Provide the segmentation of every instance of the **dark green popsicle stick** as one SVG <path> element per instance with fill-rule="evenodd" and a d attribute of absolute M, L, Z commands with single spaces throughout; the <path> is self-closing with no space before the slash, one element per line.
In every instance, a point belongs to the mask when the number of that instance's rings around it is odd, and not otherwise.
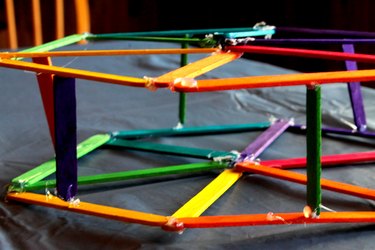
<path fill-rule="evenodd" d="M 227 165 L 222 163 L 216 162 L 206 162 L 202 163 L 196 163 L 179 165 L 146 169 L 137 170 L 133 170 L 111 173 L 95 175 L 91 176 L 78 176 L 78 185 L 83 185 L 119 181 L 141 178 L 150 177 L 154 177 L 175 174 L 193 173 L 194 172 L 207 171 L 217 169 L 223 169 L 227 167 Z M 40 190 L 46 188 L 54 188 L 56 185 L 56 180 L 45 180 L 29 185 L 25 185 L 24 189 L 25 191 L 34 190 Z"/>
<path fill-rule="evenodd" d="M 184 125 L 186 120 L 186 93 L 180 92 L 179 95 L 179 121 L 181 125 Z M 182 67 L 188 64 L 188 55 L 186 54 L 181 54 L 180 65 Z M 181 47 L 185 49 L 188 48 L 188 43 L 184 42 L 186 43 L 182 43 Z M 185 35 L 185 38 L 189 38 L 189 35 Z"/>
<path fill-rule="evenodd" d="M 307 85 L 307 101 L 306 105 L 307 127 L 307 135 L 306 139 L 307 149 L 307 205 L 311 208 L 315 215 L 320 215 L 321 195 L 321 145 L 322 141 L 321 136 L 321 86 L 319 85 Z"/>
<path fill-rule="evenodd" d="M 262 122 L 258 123 L 240 124 L 220 125 L 193 127 L 171 128 L 159 129 L 141 130 L 119 131 L 113 132 L 112 135 L 114 137 L 124 139 L 137 139 L 150 137 L 173 136 L 183 136 L 206 135 L 214 134 L 229 133 L 244 132 L 264 129 L 269 127 L 271 123 L 269 122 Z"/>
<path fill-rule="evenodd" d="M 106 145 L 123 147 L 129 149 L 158 153 L 182 156 L 191 157 L 203 159 L 213 159 L 217 157 L 228 157 L 233 159 L 237 156 L 232 153 L 222 151 L 218 151 L 207 149 L 192 148 L 188 147 L 169 145 L 148 142 L 138 141 L 134 141 L 119 139 L 114 139 L 109 141 Z"/>

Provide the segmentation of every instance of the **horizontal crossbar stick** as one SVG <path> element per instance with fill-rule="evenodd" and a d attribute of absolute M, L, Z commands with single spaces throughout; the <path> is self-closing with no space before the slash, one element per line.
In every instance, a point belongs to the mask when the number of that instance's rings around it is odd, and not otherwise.
<path fill-rule="evenodd" d="M 322 127 L 322 133 L 325 134 L 339 134 L 344 135 L 362 137 L 369 138 L 374 138 L 375 136 L 375 132 L 365 130 L 363 131 L 356 130 L 350 129 L 341 128 L 329 127 Z M 297 124 L 295 124 L 289 127 L 291 131 L 305 132 L 306 130 L 306 125 Z"/>
<path fill-rule="evenodd" d="M 131 36 L 177 36 L 194 35 L 217 34 L 221 34 L 241 32 L 253 32 L 249 35 L 257 36 L 255 35 L 260 35 L 273 34 L 275 30 L 268 30 L 256 29 L 252 27 L 242 27 L 240 28 L 228 28 L 206 29 L 179 30 L 157 31 L 134 32 L 120 33 L 95 34 L 88 34 L 86 39 L 94 40 L 99 39 L 117 39 L 122 37 L 125 38 Z"/>
<path fill-rule="evenodd" d="M 167 223 L 168 217 L 159 215 L 136 211 L 95 204 L 85 202 L 81 202 L 76 206 L 55 196 L 51 196 L 51 197 L 44 195 L 26 192 L 21 192 L 19 193 L 13 192 L 7 194 L 7 199 L 22 202 L 65 210 L 78 213 L 96 216 L 104 218 L 111 219 L 131 223 L 135 223 L 152 226 L 159 226 L 161 227 Z"/>
<path fill-rule="evenodd" d="M 306 49 L 286 48 L 275 47 L 263 46 L 258 46 L 244 45 L 242 46 L 227 46 L 226 50 L 234 52 L 247 53 L 253 53 L 266 54 L 277 55 L 290 56 L 297 57 L 295 56 L 314 58 L 336 60 L 348 60 L 360 62 L 375 63 L 375 55 L 363 54 L 354 53 L 338 52 L 333 51 L 313 50 Z"/>
<path fill-rule="evenodd" d="M 144 151 L 165 154 L 181 156 L 191 157 L 203 159 L 211 159 L 225 157 L 232 158 L 228 160 L 232 160 L 237 156 L 233 153 L 222 151 L 217 151 L 210 149 L 205 149 L 195 148 L 180 146 L 161 144 L 149 142 L 119 139 L 114 139 L 110 141 L 105 145 L 121 147 L 134 150 Z"/>
<path fill-rule="evenodd" d="M 159 87 L 160 83 L 163 86 L 167 84 L 170 85 L 174 83 L 179 79 L 183 85 L 194 85 L 195 80 L 193 78 L 201 75 L 207 72 L 239 58 L 242 56 L 242 53 L 226 52 L 219 52 L 221 53 L 216 53 L 204 58 L 186 65 L 173 71 L 167 73 L 154 79 L 155 86 Z"/>
<path fill-rule="evenodd" d="M 369 151 L 367 152 L 362 152 L 342 154 L 329 155 L 325 155 L 321 157 L 321 162 L 323 166 L 329 166 L 345 164 L 346 165 L 356 163 L 366 163 L 375 161 L 375 151 Z M 278 168 L 286 169 L 291 168 L 300 168 L 306 166 L 306 160 L 305 156 L 300 158 L 279 159 L 277 160 L 265 160 L 260 163 L 263 165 Z"/>
<path fill-rule="evenodd" d="M 174 90 L 182 92 L 200 92 L 217 91 L 241 89 L 256 88 L 274 87 L 289 86 L 304 85 L 313 83 L 320 84 L 336 83 L 341 82 L 367 81 L 371 81 L 375 80 L 375 70 L 358 70 L 356 71 L 339 71 L 329 72 L 307 73 L 277 75 L 265 76 L 255 76 L 236 78 L 209 79 L 203 80 L 198 80 L 194 86 L 184 86 L 183 84 L 179 83 L 174 84 Z"/>
<path fill-rule="evenodd" d="M 375 212 L 371 211 L 357 211 L 355 212 L 321 212 L 319 218 L 305 218 L 302 212 L 288 213 L 249 214 L 233 215 L 209 216 L 203 216 L 195 218 L 179 218 L 178 221 L 183 224 L 183 228 L 205 228 L 224 227 L 247 226 L 276 225 L 304 224 L 327 223 L 375 223 Z"/>
<path fill-rule="evenodd" d="M 293 182 L 306 185 L 307 181 L 306 175 L 286 170 L 281 169 L 273 168 L 263 165 L 257 165 L 253 163 L 247 162 L 242 162 L 235 165 L 237 171 L 254 173 L 272 177 Z M 322 189 L 328 190 L 345 194 L 367 199 L 375 200 L 375 190 L 371 189 L 339 182 L 326 179 L 321 179 L 321 185 Z"/>
<path fill-rule="evenodd" d="M 355 31 L 343 30 L 323 29 L 304 28 L 292 27 L 276 27 L 276 31 L 279 32 L 299 33 L 306 34 L 318 34 L 319 36 L 326 35 L 344 36 L 349 37 L 374 37 L 375 39 L 375 32 Z"/>
<path fill-rule="evenodd" d="M 182 174 L 199 172 L 226 168 L 227 166 L 226 164 L 222 164 L 218 162 L 214 162 L 210 162 L 198 163 L 187 164 L 172 166 L 153 168 L 133 170 L 129 170 L 120 172 L 109 173 L 87 176 L 78 176 L 78 185 L 84 185 L 117 181 L 121 181 L 125 180 L 141 178 L 162 176 L 176 174 Z M 56 180 L 43 180 L 30 185 L 29 186 L 27 182 L 24 186 L 21 191 L 26 191 L 42 189 L 47 188 L 54 188 L 56 185 Z"/>
<path fill-rule="evenodd" d="M 29 58 L 29 57 L 33 58 L 38 57 L 65 57 L 88 56 L 117 56 L 132 55 L 165 54 L 189 54 L 206 53 L 210 53 L 217 52 L 219 49 L 211 48 L 198 48 L 176 49 L 173 48 L 169 49 L 147 49 L 125 50 L 93 50 L 71 51 L 64 51 L 42 52 L 4 52 L 0 53 L 0 58 L 26 57 Z"/>
<path fill-rule="evenodd" d="M 282 45 L 287 44 L 375 44 L 375 39 L 364 39 L 360 38 L 356 39 L 343 38 L 343 39 L 328 38 L 324 39 L 325 38 L 278 38 L 270 39 L 256 38 L 255 40 L 247 42 L 247 44 L 279 44 L 277 45 L 282 44 Z"/>
<path fill-rule="evenodd" d="M 43 73 L 54 74 L 65 77 L 70 77 L 83 79 L 87 80 L 104 82 L 121 85 L 135 87 L 147 87 L 147 80 L 145 79 L 138 78 L 126 76 L 122 76 L 111 74 L 95 72 L 77 69 L 65 68 L 62 67 L 45 65 L 33 63 L 20 61 L 16 61 L 7 59 L 2 59 L 0 62 L 0 66 L 16 69 L 31 71 L 38 73 Z M 162 87 L 161 83 L 158 87 Z"/>
<path fill-rule="evenodd" d="M 201 135 L 214 134 L 233 133 L 244 132 L 249 131 L 260 130 L 268 128 L 272 124 L 269 122 L 261 122 L 257 123 L 241 124 L 217 125 L 207 126 L 193 127 L 171 128 L 159 129 L 139 130 L 119 131 L 113 132 L 112 135 L 114 137 L 124 139 L 137 139 L 150 137 L 173 136 L 188 136 Z"/>
<path fill-rule="evenodd" d="M 56 163 L 55 159 L 52 159 L 46 162 L 45 162 L 38 166 L 17 177 L 12 180 L 12 187 L 9 189 L 13 190 L 22 191 L 23 185 L 35 183 L 56 172 Z M 110 140 L 110 134 L 97 134 L 85 140 L 77 145 L 77 158 L 80 158 L 98 148 L 103 145 Z"/>

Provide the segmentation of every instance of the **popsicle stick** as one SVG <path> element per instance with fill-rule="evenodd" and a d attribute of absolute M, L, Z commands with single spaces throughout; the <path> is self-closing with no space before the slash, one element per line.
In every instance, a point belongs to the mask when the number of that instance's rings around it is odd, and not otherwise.
<path fill-rule="evenodd" d="M 194 85 L 183 85 L 182 83 L 178 82 L 174 84 L 174 90 L 185 92 L 200 92 L 217 91 L 241 89 L 258 88 L 273 87 L 288 86 L 305 85 L 310 82 L 315 82 L 319 84 L 323 84 L 343 82 L 354 81 L 371 81 L 375 80 L 375 70 L 359 70 L 355 71 L 338 71 L 328 72 L 308 73 L 290 74 L 266 76 L 255 76 L 236 78 L 210 79 L 204 80 L 197 80 Z"/>
<path fill-rule="evenodd" d="M 355 31 L 344 30 L 324 29 L 305 28 L 295 27 L 277 27 L 276 30 L 282 32 L 297 33 L 310 34 L 327 35 L 331 35 L 349 37 L 374 37 L 375 39 L 375 32 Z"/>
<path fill-rule="evenodd" d="M 76 206 L 70 202 L 64 201 L 55 196 L 49 196 L 27 192 L 18 193 L 12 192 L 7 194 L 7 199 L 36 205 L 40 205 L 53 208 L 84 214 L 89 215 L 96 216 L 108 219 L 116 220 L 129 223 L 135 223 L 152 226 L 162 226 L 167 223 L 168 220 L 166 216 L 157 215 L 155 214 L 147 213 L 124 209 L 101 205 L 91 203 L 83 202 L 82 201 Z"/>
<path fill-rule="evenodd" d="M 231 215 L 211 216 L 203 216 L 196 218 L 179 218 L 179 222 L 183 224 L 184 228 L 206 228 L 223 227 L 246 226 L 276 225 L 306 224 L 325 223 L 375 223 L 375 212 L 370 211 L 358 211 L 356 212 L 322 212 L 318 218 L 305 218 L 301 212 L 289 213 L 284 213 L 252 214 Z"/>
<path fill-rule="evenodd" d="M 181 156 L 185 156 L 203 159 L 213 159 L 219 157 L 223 157 L 229 160 L 237 156 L 233 153 L 222 151 L 217 151 L 209 149 L 204 149 L 187 147 L 170 145 L 160 144 L 148 142 L 140 141 L 135 141 L 120 139 L 115 139 L 108 142 L 107 141 L 107 145 L 121 147 L 129 149 L 158 153 L 174 155 Z"/>
<path fill-rule="evenodd" d="M 63 38 L 46 43 L 27 49 L 22 50 L 22 52 L 43 52 L 59 48 L 65 46 L 73 44 L 82 40 L 85 39 L 86 35 L 87 34 L 72 34 L 74 35 L 67 36 Z"/>
<path fill-rule="evenodd" d="M 172 128 L 160 129 L 140 130 L 118 131 L 112 133 L 113 137 L 124 139 L 137 139 L 150 137 L 173 136 L 191 136 L 217 134 L 232 133 L 241 132 L 245 132 L 257 130 L 261 130 L 269 127 L 271 123 L 269 122 L 262 122 L 258 123 L 239 124 L 221 125 L 214 125 L 208 126 L 190 127 Z"/>
<path fill-rule="evenodd" d="M 322 142 L 321 133 L 321 124 L 322 120 L 321 115 L 321 86 L 312 84 L 313 85 L 307 85 L 306 102 L 306 122 L 307 126 L 306 141 L 307 160 L 306 173 L 307 177 L 306 192 L 307 205 L 311 208 L 314 214 L 318 216 L 320 214 L 321 194 L 321 182 L 320 184 L 321 176 L 321 146 Z"/>
<path fill-rule="evenodd" d="M 66 78 L 55 76 L 54 79 L 54 95 L 55 141 L 56 163 L 56 189 L 59 197 L 65 200 L 69 200 L 75 197 L 77 193 L 77 178 L 78 174 L 77 163 L 77 155 L 76 151 L 77 145 L 77 129 L 76 106 L 75 83 L 75 78 Z"/>
<path fill-rule="evenodd" d="M 154 80 L 156 86 L 163 86 L 172 84 L 176 83 L 176 79 L 181 78 L 193 78 L 203 74 L 218 67 L 237 59 L 241 57 L 242 53 L 234 53 L 230 52 L 226 53 L 220 53 L 216 53 L 210 56 L 197 61 L 191 63 L 183 67 L 179 68 L 164 75 L 160 76 Z"/>
<path fill-rule="evenodd" d="M 185 124 L 186 118 L 186 93 L 181 92 L 180 94 L 179 92 L 179 122 L 181 125 Z M 180 67 L 186 66 L 188 63 L 188 56 L 185 52 L 185 54 L 181 54 L 180 63 Z M 184 43 L 180 46 L 184 49 L 187 49 L 189 45 L 187 44 L 189 43 Z M 185 38 L 189 38 L 189 35 L 185 35 Z"/>
<path fill-rule="evenodd" d="M 43 43 L 42 24 L 41 18 L 40 1 L 41 0 L 32 0 L 32 19 L 34 35 L 34 47 Z"/>
<path fill-rule="evenodd" d="M 17 177 L 12 180 L 12 185 L 11 190 L 22 191 L 25 185 L 32 185 L 38 182 L 48 176 L 56 172 L 56 163 L 55 159 L 52 159 L 36 167 Z M 111 139 L 110 135 L 106 134 L 99 134 L 93 136 L 78 144 L 77 149 L 77 159 L 78 159 L 98 148 L 107 142 Z"/>
<path fill-rule="evenodd" d="M 361 152 L 344 154 L 328 155 L 323 155 L 321 158 L 321 162 L 322 166 L 346 165 L 358 163 L 367 163 L 375 161 L 375 151 L 369 151 L 367 152 Z M 266 166 L 285 169 L 294 168 L 299 168 L 306 167 L 307 162 L 305 158 L 288 158 L 290 159 L 269 160 L 265 160 L 260 163 Z"/>
<path fill-rule="evenodd" d="M 234 52 L 247 53 L 255 53 L 266 54 L 279 55 L 290 56 L 297 57 L 295 56 L 304 57 L 315 58 L 335 60 L 350 60 L 360 62 L 375 63 L 375 55 L 363 54 L 354 54 L 350 53 L 329 51 L 315 50 L 302 49 L 288 48 L 275 47 L 265 46 L 256 46 L 245 45 L 241 46 L 228 46 L 224 49 Z"/>
<path fill-rule="evenodd" d="M 55 130 L 54 119 L 55 119 L 54 114 L 54 108 L 53 110 L 54 105 L 53 88 L 54 90 L 53 84 L 54 86 L 53 79 L 54 75 L 47 73 L 41 73 L 36 75 L 40 92 L 47 121 L 51 139 L 54 146 L 55 144 L 55 133 L 54 135 Z M 47 57 L 42 57 L 38 58 L 33 58 L 33 62 L 35 63 L 39 63 L 39 64 L 51 66 L 52 64 L 51 58 Z"/>
<path fill-rule="evenodd" d="M 145 87 L 147 82 L 145 79 L 137 78 L 126 76 L 122 76 L 111 74 L 102 73 L 83 70 L 66 68 L 54 66 L 49 66 L 26 62 L 21 61 L 17 61 L 6 59 L 2 59 L 0 62 L 0 66 L 11 68 L 31 71 L 41 73 L 46 73 L 55 74 L 64 77 L 71 77 L 95 81 L 99 81 L 127 86 L 138 87 Z M 159 85 L 160 87 L 163 85 Z"/>
<path fill-rule="evenodd" d="M 174 174 L 183 174 L 200 172 L 218 169 L 223 169 L 227 167 L 227 165 L 222 163 L 216 162 L 206 162 L 202 163 L 196 163 L 154 168 L 135 170 L 131 170 L 120 172 L 109 173 L 96 175 L 86 176 L 78 176 L 78 185 L 84 185 L 102 183 L 118 181 L 141 178 L 154 177 L 169 175 Z M 27 182 L 23 187 L 23 191 L 27 191 L 48 188 L 54 188 L 56 185 L 56 180 L 46 180 L 40 181 L 30 185 Z"/>
<path fill-rule="evenodd" d="M 183 36 L 187 34 L 191 36 L 194 35 L 199 35 L 212 34 L 223 35 L 227 33 L 240 32 L 250 32 L 245 35 L 248 36 L 261 36 L 275 33 L 275 31 L 270 29 L 268 30 L 256 29 L 252 27 L 242 27 L 238 28 L 229 28 L 207 29 L 202 29 L 180 30 L 154 31 L 138 32 L 117 33 L 97 34 L 90 34 L 87 39 L 118 39 L 123 37 L 125 38 L 129 36 L 147 36 L 151 37 L 151 36 L 155 37 L 162 36 Z"/>
<path fill-rule="evenodd" d="M 349 82 L 348 85 L 349 94 L 353 113 L 354 122 L 357 128 L 357 130 L 361 132 L 366 130 L 367 125 L 366 122 L 365 109 L 364 111 L 363 99 L 361 91 L 361 87 L 360 82 Z M 357 63 L 354 61 L 347 61 L 349 60 L 345 61 L 346 67 L 348 71 L 353 71 L 358 70 Z M 353 44 L 344 44 L 342 45 L 344 52 L 349 53 L 355 53 Z"/>
<path fill-rule="evenodd" d="M 322 127 L 322 133 L 327 134 L 339 134 L 343 135 L 361 137 L 374 138 L 375 136 L 375 132 L 370 131 L 366 130 L 360 131 L 352 128 L 350 129 L 341 128 L 329 127 Z M 306 129 L 306 125 L 296 124 L 290 126 L 291 129 L 297 129 L 301 131 L 305 131 Z"/>
<path fill-rule="evenodd" d="M 264 165 L 256 165 L 252 163 L 244 162 L 236 164 L 236 170 L 238 171 L 255 173 L 276 178 L 293 182 L 301 184 L 306 184 L 307 180 L 306 175 L 286 170 L 268 167 Z M 367 199 L 375 200 L 375 190 L 348 184 L 340 182 L 333 181 L 325 179 L 321 179 L 321 187 L 324 189 L 336 192 L 354 196 Z"/>
<path fill-rule="evenodd" d="M 251 157 L 255 159 L 257 157 L 272 143 L 288 128 L 291 122 L 287 120 L 279 120 L 274 123 L 265 131 L 259 136 L 247 147 L 240 153 L 240 155 L 236 161 L 237 162 L 244 161 L 247 157 Z"/>
<path fill-rule="evenodd" d="M 171 216 L 175 218 L 188 217 L 198 217 L 223 194 L 242 176 L 242 172 L 237 172 L 230 169 L 225 170 L 209 184 L 195 196 L 190 200 L 186 203 Z"/>
<path fill-rule="evenodd" d="M 167 48 L 165 49 L 145 49 L 123 50 L 94 50 L 72 51 L 63 51 L 41 52 L 0 52 L 0 57 L 5 58 L 22 57 L 26 58 L 33 57 L 31 58 L 42 57 L 66 57 L 89 56 L 117 56 L 136 55 L 169 54 L 183 54 L 181 53 L 189 54 L 210 53 L 217 52 L 219 49 L 211 48 L 197 48 L 179 49 Z"/>
<path fill-rule="evenodd" d="M 256 38 L 255 40 L 247 42 L 249 43 L 247 44 L 266 45 L 286 45 L 294 44 L 292 45 L 302 44 L 315 45 L 320 44 L 324 45 L 333 44 L 337 44 L 339 45 L 348 43 L 349 44 L 373 44 L 375 43 L 375 39 L 367 38 L 369 39 L 363 38 L 353 38 L 355 39 L 347 38 L 343 38 L 339 39 L 335 38 L 278 38 L 268 39 Z"/>
<path fill-rule="evenodd" d="M 56 39 L 60 39 L 64 37 L 65 33 L 64 16 L 64 1 L 62 0 L 55 0 L 55 13 L 56 13 L 55 17 L 56 35 L 55 34 Z"/>
<path fill-rule="evenodd" d="M 7 30 L 9 38 L 9 48 L 13 50 L 18 48 L 18 38 L 17 34 L 15 17 L 14 4 L 14 0 L 5 0 L 6 14 L 6 18 Z"/>

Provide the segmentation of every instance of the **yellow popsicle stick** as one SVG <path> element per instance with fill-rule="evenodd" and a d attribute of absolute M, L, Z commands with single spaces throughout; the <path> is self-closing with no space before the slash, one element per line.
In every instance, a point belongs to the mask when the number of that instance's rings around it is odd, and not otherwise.
<path fill-rule="evenodd" d="M 0 62 L 0 66 L 11 68 L 24 70 L 31 71 L 39 73 L 45 73 L 54 74 L 65 77 L 71 77 L 89 80 L 96 81 L 111 83 L 116 84 L 127 86 L 138 87 L 146 87 L 147 82 L 145 79 L 126 76 L 122 76 L 111 74 L 102 73 L 83 70 L 77 69 L 65 68 L 56 66 L 44 65 L 33 63 L 6 59 L 2 59 Z"/>
<path fill-rule="evenodd" d="M 39 57 L 65 57 L 88 56 L 105 56 L 136 55 L 159 54 L 188 54 L 211 53 L 219 51 L 215 48 L 200 48 L 182 49 L 180 48 L 176 49 L 172 48 L 170 49 L 145 49 L 123 50 L 94 50 L 72 51 L 60 51 L 38 52 L 4 52 L 0 53 L 0 58 L 5 58 L 7 59 L 17 57 L 27 58 L 34 57 L 32 58 Z"/>
<path fill-rule="evenodd" d="M 129 210 L 107 206 L 84 202 L 79 202 L 79 204 L 75 205 L 69 202 L 62 200 L 55 196 L 49 196 L 38 194 L 26 192 L 18 193 L 12 192 L 7 194 L 7 199 L 38 205 L 60 209 L 79 213 L 84 214 L 96 216 L 130 223 L 135 223 L 152 226 L 162 226 L 166 224 L 169 219 L 165 216 L 157 215 L 148 213 Z"/>
<path fill-rule="evenodd" d="M 178 210 L 171 216 L 175 218 L 194 217 L 198 217 L 211 205 L 224 193 L 242 176 L 242 173 L 229 169 L 225 170 L 216 178 L 195 196 L 186 203 Z"/>
<path fill-rule="evenodd" d="M 226 52 L 220 52 L 210 55 L 210 56 L 186 65 L 186 66 L 182 67 L 158 77 L 154 81 L 156 86 L 168 84 L 173 84 L 177 78 L 193 78 L 203 74 L 209 71 L 241 57 L 242 53 Z"/>
<path fill-rule="evenodd" d="M 328 72 L 306 73 L 265 76 L 255 76 L 236 78 L 208 79 L 198 80 L 194 86 L 183 85 L 182 83 L 178 83 L 174 84 L 174 88 L 176 91 L 187 92 L 194 92 L 217 91 L 241 89 L 254 88 L 274 87 L 285 86 L 304 85 L 312 83 L 322 84 L 329 83 L 364 81 L 371 81 L 375 80 L 375 70 L 358 70 L 354 71 L 344 71 Z"/>

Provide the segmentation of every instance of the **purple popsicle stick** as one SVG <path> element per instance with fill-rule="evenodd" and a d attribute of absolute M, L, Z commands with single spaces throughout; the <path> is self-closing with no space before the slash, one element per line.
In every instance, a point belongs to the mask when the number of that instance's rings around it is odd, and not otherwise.
<path fill-rule="evenodd" d="M 259 136 L 240 153 L 240 155 L 236 161 L 236 162 L 240 162 L 245 160 L 246 158 L 250 157 L 255 159 L 256 158 L 276 139 L 290 126 L 291 122 L 288 120 L 278 120 L 275 122 L 266 130 Z"/>
<path fill-rule="evenodd" d="M 342 30 L 322 29 L 303 28 L 293 27 L 277 27 L 275 32 L 282 31 L 280 32 L 299 33 L 309 34 L 328 35 L 342 36 L 351 37 L 371 37 L 375 38 L 375 33 L 373 32 L 353 31 Z"/>
<path fill-rule="evenodd" d="M 77 192 L 77 155 L 76 151 L 77 145 L 76 118 L 76 107 L 75 84 L 75 78 L 67 78 L 56 76 L 54 78 L 54 101 L 55 123 L 55 140 L 56 162 L 56 183 L 57 195 L 61 198 L 67 201 L 73 199 Z"/>
<path fill-rule="evenodd" d="M 354 122 L 356 126 L 358 131 L 362 132 L 366 130 L 366 119 L 364 107 L 363 103 L 363 99 L 361 91 L 361 87 L 360 82 L 351 82 L 349 83 L 348 84 L 348 88 L 352 107 L 353 113 Z M 354 61 L 345 61 L 346 67 L 348 71 L 354 71 L 358 69 L 357 67 L 357 63 Z M 353 44 L 344 44 L 342 45 L 344 52 L 349 53 L 355 53 Z"/>
<path fill-rule="evenodd" d="M 375 132 L 365 131 L 359 132 L 361 131 L 356 131 L 348 129 L 339 128 L 327 127 L 323 127 L 322 130 L 323 133 L 327 133 L 338 134 L 355 136 L 362 137 L 368 137 L 375 138 Z M 306 131 L 306 125 L 297 124 L 289 126 L 292 129 L 296 129 L 302 131 Z"/>

